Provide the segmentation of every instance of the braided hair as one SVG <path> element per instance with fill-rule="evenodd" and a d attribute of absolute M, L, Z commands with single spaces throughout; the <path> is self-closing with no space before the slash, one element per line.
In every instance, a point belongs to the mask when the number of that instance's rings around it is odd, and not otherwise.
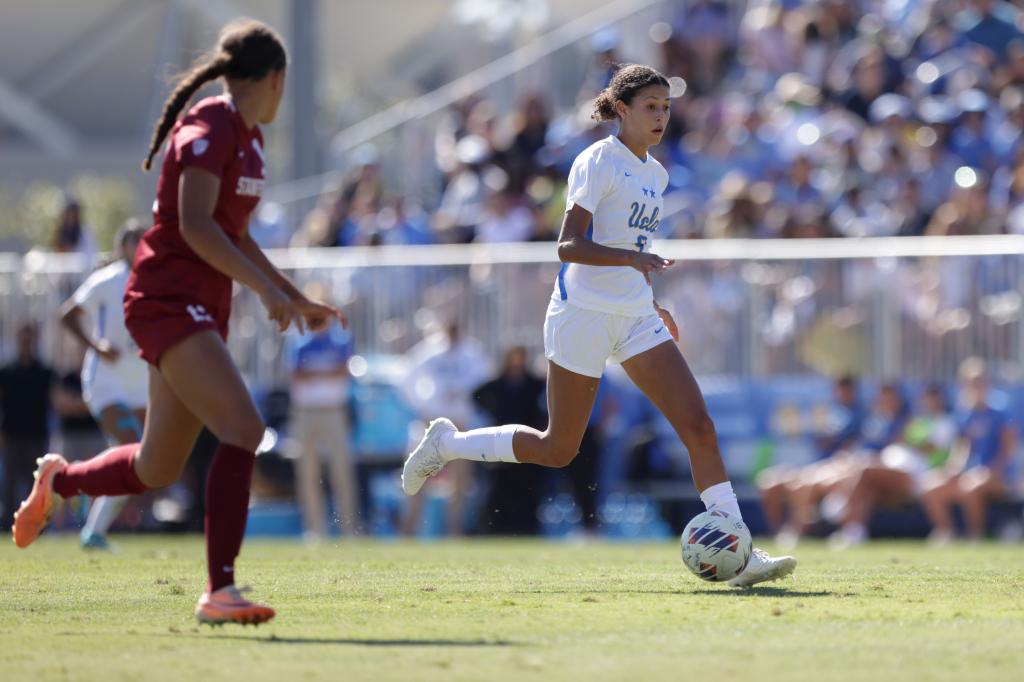
<path fill-rule="evenodd" d="M 142 164 L 143 170 L 149 171 L 154 156 L 183 109 L 197 91 L 206 83 L 221 77 L 236 79 L 260 80 L 273 71 L 283 70 L 287 63 L 287 56 L 282 39 L 273 29 L 258 21 L 247 19 L 230 23 L 222 29 L 215 49 L 197 61 L 188 72 L 182 75 L 166 101 L 153 133 L 148 153 Z"/>

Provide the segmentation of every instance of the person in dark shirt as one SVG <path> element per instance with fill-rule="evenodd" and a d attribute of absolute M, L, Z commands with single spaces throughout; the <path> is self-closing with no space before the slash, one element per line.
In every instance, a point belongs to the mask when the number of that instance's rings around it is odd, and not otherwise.
<path fill-rule="evenodd" d="M 46 452 L 49 439 L 48 417 L 51 406 L 51 392 L 54 382 L 54 372 L 37 357 L 38 331 L 33 323 L 25 323 L 17 331 L 17 357 L 9 364 L 0 368 L 0 448 L 3 454 L 3 495 L 0 499 L 3 506 L 0 527 L 5 530 L 10 528 L 12 516 L 18 502 L 31 484 L 35 460 Z"/>
<path fill-rule="evenodd" d="M 474 402 L 496 424 L 517 423 L 543 429 L 545 418 L 542 403 L 546 382 L 528 372 L 527 352 L 522 346 L 513 346 L 506 352 L 501 373 L 495 378 L 481 386 L 473 395 Z M 482 532 L 505 534 L 531 534 L 537 531 L 537 508 L 539 504 L 543 472 L 537 467 L 494 467 L 491 487 L 481 523 Z"/>

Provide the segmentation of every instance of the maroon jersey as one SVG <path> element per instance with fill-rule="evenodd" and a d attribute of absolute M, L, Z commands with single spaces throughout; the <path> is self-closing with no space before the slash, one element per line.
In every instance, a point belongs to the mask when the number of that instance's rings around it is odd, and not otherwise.
<path fill-rule="evenodd" d="M 181 235 L 178 210 L 180 176 L 186 167 L 193 166 L 212 172 L 221 179 L 220 190 L 212 218 L 237 245 L 261 196 L 265 175 L 263 140 L 258 125 L 248 129 L 229 96 L 207 98 L 196 104 L 173 128 L 169 136 L 157 186 L 157 197 L 153 209 L 154 224 L 145 234 L 140 242 L 125 294 L 126 317 L 131 316 L 134 305 L 157 299 L 171 300 L 186 297 L 197 303 L 204 313 L 225 324 L 230 311 L 232 280 L 208 264 L 190 248 Z"/>

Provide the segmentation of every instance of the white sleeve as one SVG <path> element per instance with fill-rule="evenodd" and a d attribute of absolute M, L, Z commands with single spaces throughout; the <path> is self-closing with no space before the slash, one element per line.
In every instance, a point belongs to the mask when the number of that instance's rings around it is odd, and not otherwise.
<path fill-rule="evenodd" d="M 601 200 L 611 189 L 611 168 L 609 163 L 601 164 L 595 153 L 591 152 L 579 155 L 574 162 L 568 178 L 567 197 L 567 212 L 575 205 L 579 206 L 593 214 Z"/>
<path fill-rule="evenodd" d="M 89 276 L 76 290 L 72 295 L 71 299 L 75 305 L 85 310 L 91 315 L 95 315 L 99 305 L 98 297 L 99 292 L 98 289 L 103 280 L 98 270 Z"/>

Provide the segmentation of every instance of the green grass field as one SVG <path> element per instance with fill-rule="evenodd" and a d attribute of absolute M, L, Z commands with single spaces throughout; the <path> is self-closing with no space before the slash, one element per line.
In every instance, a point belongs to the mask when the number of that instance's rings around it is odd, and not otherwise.
<path fill-rule="evenodd" d="M 801 565 L 792 579 L 745 591 L 700 582 L 684 571 L 676 544 L 558 544 L 539 541 L 469 541 L 433 544 L 352 542 L 312 550 L 293 543 L 247 542 L 238 570 L 241 578 L 278 610 L 278 620 L 261 628 L 197 628 L 190 613 L 204 582 L 202 542 L 196 537 L 121 538 L 119 555 L 82 554 L 71 538 L 47 538 L 26 552 L 4 543 L 0 558 L 0 680 L 44 680 L 624 680 L 1024 680 L 1024 547 L 992 544 L 936 550 L 912 543 L 881 543 L 846 553 L 833 553 L 818 544 L 800 547 Z"/>

